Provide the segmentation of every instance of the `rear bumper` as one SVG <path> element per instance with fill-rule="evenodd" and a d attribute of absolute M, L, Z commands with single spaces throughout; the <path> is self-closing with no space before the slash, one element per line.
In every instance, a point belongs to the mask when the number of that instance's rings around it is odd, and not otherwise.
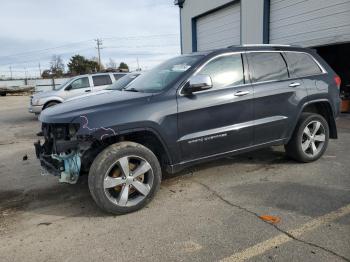
<path fill-rule="evenodd" d="M 43 106 L 41 105 L 30 105 L 28 111 L 31 113 L 40 114 L 42 111 Z"/>

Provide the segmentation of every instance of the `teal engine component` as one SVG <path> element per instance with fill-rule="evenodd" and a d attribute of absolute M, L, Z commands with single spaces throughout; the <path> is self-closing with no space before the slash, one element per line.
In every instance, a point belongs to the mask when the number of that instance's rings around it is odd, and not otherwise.
<path fill-rule="evenodd" d="M 78 153 L 74 151 L 73 150 L 70 154 L 62 153 L 58 155 L 52 155 L 52 159 L 53 158 L 61 162 L 63 162 L 64 168 L 61 173 L 60 176 L 59 182 L 72 184 L 76 184 L 79 178 L 81 165 L 81 155 Z"/>

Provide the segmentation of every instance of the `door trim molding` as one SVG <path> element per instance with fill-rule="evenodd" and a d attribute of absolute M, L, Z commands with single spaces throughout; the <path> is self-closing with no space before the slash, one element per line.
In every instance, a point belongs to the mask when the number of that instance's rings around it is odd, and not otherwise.
<path fill-rule="evenodd" d="M 234 131 L 238 131 L 241 129 L 249 127 L 256 126 L 264 124 L 283 120 L 287 119 L 287 117 L 285 116 L 271 116 L 273 117 L 268 117 L 236 124 L 207 130 L 203 131 L 196 132 L 183 136 L 177 140 L 177 142 L 181 142 L 183 141 L 197 139 L 202 137 L 204 138 L 209 136 L 218 135 L 222 133 Z"/>

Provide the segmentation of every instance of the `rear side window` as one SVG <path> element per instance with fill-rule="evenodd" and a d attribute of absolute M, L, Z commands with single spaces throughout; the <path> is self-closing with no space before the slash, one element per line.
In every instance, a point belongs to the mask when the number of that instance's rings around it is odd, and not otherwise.
<path fill-rule="evenodd" d="M 309 54 L 303 53 L 289 52 L 285 52 L 285 57 L 286 55 L 288 65 L 292 74 L 295 76 L 299 77 L 313 75 L 322 73 L 322 71 L 315 61 L 314 60 Z"/>
<path fill-rule="evenodd" d="M 217 88 L 216 89 L 234 85 L 239 85 L 244 83 L 243 70 L 242 59 L 240 54 L 233 54 L 235 55 L 230 55 L 219 57 L 211 61 L 206 65 L 202 68 L 199 74 L 209 75 L 211 77 L 213 84 L 213 88 Z"/>
<path fill-rule="evenodd" d="M 252 79 L 253 82 L 271 81 L 276 80 L 283 80 L 288 79 L 288 70 L 285 62 L 280 52 L 258 52 L 256 53 L 249 53 L 247 54 L 249 62 Z"/>
<path fill-rule="evenodd" d="M 113 83 L 112 82 L 111 79 L 109 75 L 98 75 L 96 76 L 92 76 L 94 85 L 95 86 L 109 85 Z"/>
<path fill-rule="evenodd" d="M 127 74 L 114 74 L 115 81 L 116 80 L 118 80 Z"/>

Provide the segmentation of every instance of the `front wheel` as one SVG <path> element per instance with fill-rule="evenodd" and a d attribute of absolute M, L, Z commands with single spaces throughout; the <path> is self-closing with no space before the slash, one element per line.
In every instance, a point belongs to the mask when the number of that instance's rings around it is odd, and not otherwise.
<path fill-rule="evenodd" d="M 47 108 L 52 107 L 60 103 L 53 101 L 48 103 L 44 106 L 43 110 Z"/>
<path fill-rule="evenodd" d="M 314 161 L 318 159 L 323 155 L 327 148 L 329 139 L 329 127 L 327 121 L 320 115 L 312 113 L 303 113 L 301 116 L 299 121 L 293 134 L 291 139 L 285 147 L 287 155 L 296 160 L 302 162 L 310 162 Z"/>
<path fill-rule="evenodd" d="M 89 188 L 92 196 L 99 207 L 105 211 L 118 215 L 136 211 L 140 209 L 150 202 L 160 187 L 161 177 L 161 168 L 157 158 L 149 149 L 139 144 L 131 142 L 119 142 L 108 147 L 97 156 L 90 169 L 89 176 Z"/>

